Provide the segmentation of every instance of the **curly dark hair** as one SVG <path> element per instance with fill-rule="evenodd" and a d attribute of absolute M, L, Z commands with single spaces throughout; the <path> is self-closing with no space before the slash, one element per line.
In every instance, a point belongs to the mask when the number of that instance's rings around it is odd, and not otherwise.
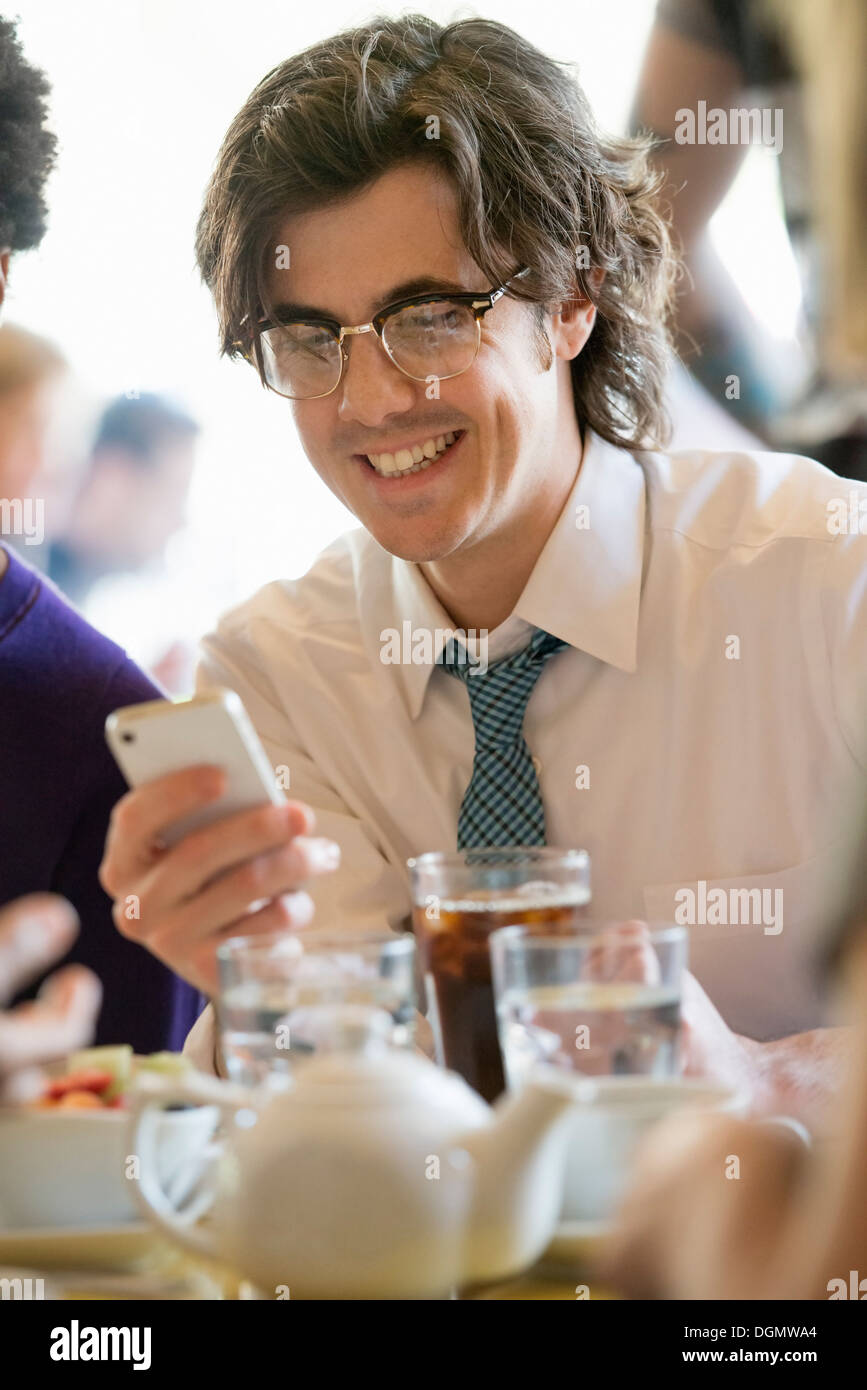
<path fill-rule="evenodd" d="M 45 126 L 50 85 L 43 72 L 29 64 L 24 56 L 14 22 L 0 17 L 0 249 L 23 250 L 34 248 L 39 244 L 46 230 L 47 208 L 44 194 L 45 184 L 55 162 L 57 140 Z"/>
<path fill-rule="evenodd" d="M 507 26 L 474 18 L 445 26 L 419 14 L 379 19 L 317 44 L 273 69 L 252 93 L 227 132 L 205 199 L 197 236 L 198 265 L 216 300 L 223 353 L 237 355 L 262 306 L 265 257 L 281 217 L 319 207 L 361 189 L 401 160 L 420 156 L 438 160 L 456 187 L 464 244 L 491 284 L 503 283 L 521 261 L 531 272 L 509 292 L 540 306 L 576 297 L 590 299 L 598 309 L 594 332 L 571 366 L 576 415 L 605 439 L 632 448 L 663 439 L 667 425 L 662 404 L 670 301 L 677 264 L 656 198 L 660 181 L 648 162 L 648 141 L 608 138 L 599 132 L 570 65 L 549 58 Z M 439 139 L 425 138 L 431 116 L 440 120 Z M 601 285 L 594 287 L 592 270 L 605 270 Z"/>

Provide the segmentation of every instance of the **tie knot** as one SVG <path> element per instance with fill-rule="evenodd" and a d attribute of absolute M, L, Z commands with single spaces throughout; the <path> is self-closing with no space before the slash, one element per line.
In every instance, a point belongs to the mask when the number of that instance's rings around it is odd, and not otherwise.
<path fill-rule="evenodd" d="M 502 747 L 520 741 L 527 704 L 547 659 L 568 644 L 539 628 L 526 647 L 496 663 L 483 672 L 460 657 L 460 653 L 453 649 L 442 663 L 449 673 L 464 681 L 468 689 L 477 745 L 494 745 Z"/>

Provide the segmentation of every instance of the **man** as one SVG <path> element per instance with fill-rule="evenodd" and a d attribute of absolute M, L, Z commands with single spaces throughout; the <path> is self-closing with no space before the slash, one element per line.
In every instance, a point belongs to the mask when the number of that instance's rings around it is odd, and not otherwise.
<path fill-rule="evenodd" d="M 102 1005 L 96 1025 L 97 1043 L 130 1043 L 141 1053 L 180 1045 L 202 1006 L 198 993 L 149 954 L 114 931 L 110 905 L 96 878 L 110 811 L 125 785 L 104 744 L 105 716 L 119 706 L 160 697 L 158 691 L 120 649 L 89 626 L 42 577 L 0 543 L 0 906 L 27 895 L 28 901 L 11 910 L 0 943 L 0 996 L 5 1002 L 15 985 L 24 985 L 25 963 L 31 978 L 57 954 L 77 969 L 63 971 L 36 1005 L 0 1017 L 0 1077 L 26 1058 L 57 1055 L 80 1040 L 84 1023 L 97 1008 L 101 981 Z M 0 18 L 0 307 L 3 301 L 12 252 L 37 247 L 45 231 L 44 185 L 54 161 L 55 139 L 45 127 L 48 82 L 25 61 L 12 24 Z M 17 498 L 2 498 L 0 537 L 8 515 L 14 522 Z M 48 890 L 69 900 L 66 905 L 44 895 Z M 31 939 L 4 951 L 21 934 Z M 75 932 L 76 913 L 83 926 Z"/>
<path fill-rule="evenodd" d="M 688 921 L 693 967 L 686 998 L 688 1065 L 752 1087 L 756 1108 L 801 1108 L 832 1086 L 845 1038 L 827 1030 L 804 963 L 804 941 L 830 838 L 826 804 L 836 775 L 867 772 L 858 690 L 867 599 L 863 538 L 827 526 L 841 483 L 813 462 L 788 456 L 661 453 L 645 446 L 658 434 L 671 256 L 641 147 L 599 139 L 574 80 L 511 30 L 479 19 L 444 27 L 414 15 L 342 34 L 277 67 L 254 92 L 228 131 L 207 196 L 198 236 L 199 265 L 215 296 L 225 351 L 251 357 L 266 383 L 287 397 L 308 458 L 364 528 L 333 544 L 301 582 L 273 584 L 226 618 L 206 644 L 200 683 L 239 691 L 274 763 L 288 768 L 298 805 L 235 816 L 166 851 L 158 841 L 164 826 L 219 792 L 216 769 L 194 769 L 139 789 L 117 807 L 102 872 L 120 926 L 206 990 L 215 989 L 214 945 L 226 932 L 270 930 L 310 916 L 309 875 L 320 921 L 400 926 L 410 907 L 405 858 L 421 850 L 454 847 L 461 813 L 495 820 L 502 803 L 480 794 L 473 753 L 491 734 L 470 703 L 480 671 L 461 681 L 439 661 L 450 629 L 487 631 L 486 660 L 499 679 L 531 662 L 536 686 L 499 752 L 523 773 L 506 839 L 542 814 L 547 842 L 590 848 L 598 915 Z M 140 920 L 125 922 L 121 905 L 131 892 L 141 903 Z"/>
<path fill-rule="evenodd" d="M 82 608 L 95 583 L 106 576 L 140 570 L 162 557 L 170 538 L 184 526 L 187 497 L 193 472 L 196 438 L 200 429 L 195 420 L 166 397 L 143 392 L 131 398 L 120 396 L 108 404 L 99 421 L 86 471 L 61 534 L 50 547 L 48 575 L 75 604 Z"/>

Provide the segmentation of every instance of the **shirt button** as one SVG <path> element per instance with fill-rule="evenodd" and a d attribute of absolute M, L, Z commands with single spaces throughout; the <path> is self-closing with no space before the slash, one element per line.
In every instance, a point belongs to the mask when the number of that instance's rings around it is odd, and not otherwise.
<path fill-rule="evenodd" d="M 532 763 L 537 777 L 539 776 L 542 770 L 542 763 L 540 758 L 536 755 L 532 755 Z"/>

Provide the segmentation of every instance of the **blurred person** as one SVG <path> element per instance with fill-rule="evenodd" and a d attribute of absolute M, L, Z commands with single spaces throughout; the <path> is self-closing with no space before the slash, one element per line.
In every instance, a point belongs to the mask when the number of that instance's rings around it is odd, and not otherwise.
<path fill-rule="evenodd" d="M 816 960 L 837 1000 L 836 1013 L 854 1029 L 851 1062 L 837 1090 L 828 1120 L 829 1141 L 810 1152 L 784 1130 L 720 1118 L 677 1116 L 657 1128 L 637 1154 L 633 1184 L 624 1200 L 602 1277 L 632 1298 L 707 1299 L 864 1299 L 867 1294 L 867 1180 L 863 1161 L 867 1146 L 867 799 L 857 785 L 850 797 L 841 785 L 840 803 L 855 807 L 825 892 L 831 909 L 815 943 Z M 820 9 L 805 0 L 791 0 L 777 11 L 804 68 L 809 140 L 817 175 L 815 211 L 829 249 L 824 310 L 826 352 L 855 379 L 867 379 L 867 263 L 862 234 L 863 209 L 867 203 L 867 170 L 863 156 L 867 119 L 863 77 L 867 62 L 867 10 L 856 0 L 839 0 Z M 732 1155 L 740 1162 L 739 1180 L 730 1180 Z"/>
<path fill-rule="evenodd" d="M 675 267 L 645 144 L 602 137 L 571 73 L 500 23 L 473 19 L 446 26 L 415 15 L 373 20 L 280 63 L 254 91 L 230 126 L 207 193 L 198 231 L 199 266 L 216 299 L 223 352 L 252 362 L 263 383 L 285 398 L 312 466 L 362 525 L 327 549 L 301 581 L 276 581 L 226 617 L 206 641 L 199 685 L 238 691 L 274 765 L 290 768 L 292 792 L 315 811 L 322 832 L 312 893 L 320 917 L 347 927 L 402 927 L 411 908 L 406 858 L 425 849 L 516 842 L 584 845 L 592 852 L 594 908 L 603 917 L 685 921 L 692 926 L 685 1026 L 687 1066 L 748 1090 L 758 1112 L 817 1107 L 834 1090 L 849 1041 L 844 1029 L 828 1029 L 805 954 L 822 866 L 831 850 L 827 800 L 844 774 L 867 786 L 867 745 L 860 707 L 867 566 L 859 535 L 831 536 L 826 519 L 840 481 L 810 459 L 707 449 L 669 455 L 663 450 L 667 312 Z M 122 927 L 206 991 L 215 990 L 215 947 L 228 929 L 272 930 L 294 916 L 283 900 L 310 862 L 284 841 L 288 811 L 269 808 L 227 819 L 166 850 L 158 837 L 168 823 L 219 794 L 219 780 L 193 768 L 128 793 L 114 815 L 101 879 L 118 903 L 136 893 L 142 917 Z M 695 907 L 706 889 L 727 903 L 778 903 L 780 918 L 707 917 Z M 488 674 L 462 671 L 448 633 L 485 633 Z M 428 641 L 394 659 L 385 644 L 406 629 Z M 214 1061 L 213 1014 L 207 1010 L 193 1044 Z"/>
<path fill-rule="evenodd" d="M 811 197 L 811 187 L 823 188 L 827 165 L 844 168 L 863 185 L 863 132 L 852 133 L 848 160 L 829 159 L 827 149 L 818 143 L 808 155 L 805 131 L 803 59 L 786 23 L 786 6 L 769 0 L 659 0 L 634 106 L 633 126 L 650 131 L 658 140 L 654 161 L 664 172 L 674 231 L 684 250 L 686 268 L 677 299 L 678 348 L 684 360 L 717 402 L 777 448 L 811 455 L 844 477 L 867 479 L 867 391 L 864 381 L 822 351 L 822 287 L 835 272 L 816 231 L 823 199 Z M 778 157 L 784 219 L 801 278 L 810 364 L 793 342 L 782 348 L 762 329 L 712 243 L 707 225 L 729 190 L 751 144 L 726 128 L 724 140 L 711 128 L 715 111 L 746 117 L 762 108 L 773 120 L 761 128 L 762 143 L 772 142 Z M 833 29 L 864 21 L 863 0 L 835 0 L 814 8 L 812 43 L 823 45 Z M 813 374 L 796 394 L 790 386 L 806 370 Z M 697 134 L 690 140 L 685 112 L 694 114 Z M 846 289 L 864 305 L 864 285 Z M 698 132 L 702 102 L 709 129 Z M 833 106 L 837 96 L 832 86 L 822 97 Z M 828 299 L 839 300 L 840 286 L 829 287 Z M 726 386 L 736 376 L 737 394 Z"/>
<path fill-rule="evenodd" d="M 72 909 L 52 907 L 45 915 L 20 902 L 6 919 L 8 931 L 33 937 L 16 948 L 18 959 L 43 969 L 67 945 L 60 978 L 46 987 L 37 978 L 23 996 L 38 999 L 21 1014 L 5 1015 L 0 1037 L 14 1057 L 61 1051 L 78 1038 L 97 996 L 90 974 L 65 967 L 83 966 L 97 974 L 104 992 L 95 1031 L 97 1043 L 131 1043 L 138 1053 L 179 1047 L 202 1005 L 198 994 L 154 957 L 115 931 L 110 904 L 96 876 L 110 811 L 126 785 L 104 744 L 103 727 L 107 715 L 119 706 L 160 697 L 161 693 L 120 649 L 87 624 L 43 577 L 0 543 L 0 906 L 49 890 L 67 899 Z M 43 74 L 25 60 L 12 22 L 0 17 L 0 308 L 3 302 L 12 254 L 39 246 L 47 215 L 43 189 L 55 159 L 55 138 L 46 127 L 48 84 Z M 13 986 L 24 983 L 24 970 L 9 965 Z M 70 913 L 76 914 L 83 927 L 75 940 Z M 59 912 L 68 916 L 66 926 L 52 922 Z M 8 995 L 9 977 L 0 986 Z"/>
<path fill-rule="evenodd" d="M 35 977 L 42 977 L 47 967 L 67 953 L 79 930 L 75 910 L 64 899 L 46 894 L 32 894 L 0 910 L 0 1105 L 26 1101 L 38 1095 L 42 1082 L 40 1067 L 86 1045 L 92 1038 L 103 991 L 97 974 L 81 965 L 67 965 L 44 979 L 36 1000 L 4 1011 L 3 1006 Z"/>
<path fill-rule="evenodd" d="M 45 490 L 41 485 L 46 479 L 46 448 L 56 385 L 67 369 L 64 358 L 49 341 L 18 326 L 5 323 L 0 326 L 0 508 L 4 500 L 8 506 L 0 514 L 0 534 L 25 553 L 30 546 L 40 547 L 45 538 Z"/>
<path fill-rule="evenodd" d="M 101 416 L 83 478 L 61 534 L 52 544 L 48 565 L 49 576 L 76 606 L 83 607 L 94 584 L 107 576 L 143 570 L 162 559 L 167 543 L 186 523 L 186 503 L 195 460 L 195 444 L 200 426 L 183 410 L 169 399 L 152 392 L 119 397 L 108 405 Z"/>

